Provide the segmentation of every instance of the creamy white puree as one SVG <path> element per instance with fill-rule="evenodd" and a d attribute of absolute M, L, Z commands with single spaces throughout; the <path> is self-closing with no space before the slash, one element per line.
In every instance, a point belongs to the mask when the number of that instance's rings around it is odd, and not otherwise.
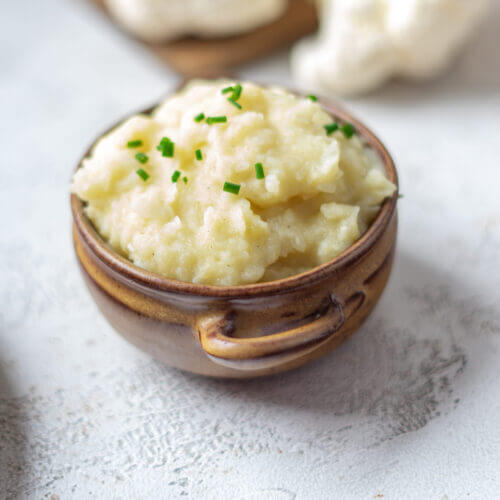
<path fill-rule="evenodd" d="M 377 156 L 355 135 L 348 139 L 340 130 L 328 136 L 323 126 L 334 120 L 318 103 L 292 94 L 280 88 L 264 88 L 251 83 L 243 83 L 239 110 L 220 92 L 230 81 L 194 81 L 179 93 L 165 100 L 151 116 L 133 116 L 100 140 L 74 176 L 71 190 L 87 203 L 85 211 L 101 235 L 119 253 L 145 269 L 182 281 L 220 285 L 235 285 L 275 279 L 296 274 L 332 259 L 356 241 L 367 229 L 385 198 L 393 194 L 395 187 L 386 177 Z M 164 157 L 156 147 L 163 137 L 168 137 L 176 144 L 173 158 Z M 209 124 L 192 119 L 201 112 L 208 116 L 227 116 L 227 123 Z M 238 196 L 222 190 L 227 181 L 241 186 Z M 255 163 L 263 163 L 265 179 L 256 179 Z M 130 140 L 143 140 L 143 147 L 131 149 L 126 146 Z M 149 158 L 146 164 L 140 164 L 134 156 L 139 151 Z M 142 167 L 150 176 L 145 182 L 135 172 Z M 177 170 L 181 172 L 179 180 L 173 184 L 171 175 Z M 203 158 L 200 162 L 194 157 L 197 149 L 202 151 Z"/>

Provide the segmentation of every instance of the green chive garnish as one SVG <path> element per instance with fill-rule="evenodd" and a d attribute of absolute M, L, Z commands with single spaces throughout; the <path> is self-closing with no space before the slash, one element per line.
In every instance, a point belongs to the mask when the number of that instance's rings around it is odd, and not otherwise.
<path fill-rule="evenodd" d="M 201 161 L 203 159 L 202 152 L 200 149 L 197 149 L 195 152 L 196 159 L 199 161 Z"/>
<path fill-rule="evenodd" d="M 171 179 L 173 183 L 176 183 L 181 175 L 181 172 L 177 170 L 172 174 L 172 175 Z"/>
<path fill-rule="evenodd" d="M 127 147 L 130 148 L 135 148 L 140 147 L 143 145 L 143 141 L 141 140 L 133 140 L 128 142 L 127 143 Z"/>
<path fill-rule="evenodd" d="M 227 98 L 228 101 L 232 104 L 239 109 L 242 109 L 242 106 L 234 100 L 231 98 Z"/>
<path fill-rule="evenodd" d="M 240 185 L 229 182 L 225 182 L 223 188 L 224 191 L 230 193 L 235 194 L 233 195 L 238 195 L 240 190 Z"/>
<path fill-rule="evenodd" d="M 173 157 L 174 155 L 174 150 L 175 146 L 173 142 L 169 142 L 164 145 L 162 152 L 162 156 L 165 157 Z"/>
<path fill-rule="evenodd" d="M 140 168 L 135 172 L 142 178 L 143 181 L 147 181 L 147 180 L 150 176 L 144 169 Z"/>
<path fill-rule="evenodd" d="M 256 178 L 259 179 L 263 179 L 265 176 L 263 167 L 262 163 L 256 163 L 255 166 Z"/>
<path fill-rule="evenodd" d="M 345 137 L 349 139 L 350 138 L 355 134 L 356 130 L 354 126 L 350 123 L 346 123 L 341 127 L 341 131 L 344 133 Z"/>
<path fill-rule="evenodd" d="M 173 157 L 174 155 L 175 144 L 167 137 L 163 137 L 157 147 L 157 150 L 161 151 L 163 157 Z"/>
<path fill-rule="evenodd" d="M 210 125 L 214 123 L 223 123 L 227 122 L 227 117 L 225 116 L 216 116 L 214 117 L 207 117 L 206 122 Z"/>
<path fill-rule="evenodd" d="M 222 88 L 221 94 L 225 94 L 229 92 L 233 92 L 228 100 L 234 104 L 236 105 L 235 102 L 240 98 L 242 91 L 242 86 L 239 84 L 235 84 L 237 85 L 227 87 L 223 89 Z"/>
<path fill-rule="evenodd" d="M 242 86 L 240 84 L 236 84 L 233 88 L 233 94 L 232 92 L 231 99 L 235 101 L 236 101 L 240 98 L 242 90 Z"/>
<path fill-rule="evenodd" d="M 194 121 L 197 122 L 201 122 L 205 117 L 204 113 L 202 112 L 200 113 L 194 117 Z"/>
<path fill-rule="evenodd" d="M 141 152 L 135 155 L 135 157 L 139 162 L 143 164 L 147 163 L 148 159 L 148 156 L 145 154 Z"/>
<path fill-rule="evenodd" d="M 314 102 L 318 101 L 317 100 L 317 97 L 316 96 L 311 94 L 312 95 L 307 95 L 307 98 Z"/>
<path fill-rule="evenodd" d="M 183 179 L 182 179 L 185 184 L 187 184 L 188 180 L 189 179 L 185 176 L 184 175 Z"/>
<path fill-rule="evenodd" d="M 155 148 L 159 151 L 162 151 L 164 144 L 166 144 L 169 140 L 168 138 L 164 137 L 163 137 L 160 142 L 157 146 L 157 148 Z"/>
<path fill-rule="evenodd" d="M 337 124 L 336 122 L 334 123 L 325 125 L 324 127 L 326 131 L 327 135 L 329 135 L 338 130 L 339 128 L 338 122 Z"/>

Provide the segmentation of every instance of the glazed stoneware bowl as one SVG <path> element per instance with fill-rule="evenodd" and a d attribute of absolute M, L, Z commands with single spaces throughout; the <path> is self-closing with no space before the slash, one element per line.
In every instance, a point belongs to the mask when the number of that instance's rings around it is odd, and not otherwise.
<path fill-rule="evenodd" d="M 84 205 L 75 195 L 71 195 L 74 246 L 84 279 L 97 305 L 114 328 L 129 341 L 156 358 L 180 369 L 208 376 L 242 378 L 268 375 L 297 367 L 334 349 L 362 325 L 379 299 L 389 277 L 394 256 L 397 227 L 396 205 L 398 196 L 397 190 L 392 197 L 384 202 L 375 220 L 362 238 L 333 260 L 301 274 L 277 281 L 230 287 L 211 286 L 175 281 L 139 268 L 113 251 L 101 238 L 84 213 Z M 340 122 L 352 122 L 366 142 L 380 157 L 389 179 L 397 186 L 397 175 L 393 161 L 382 143 L 359 121 L 331 104 L 322 103 L 326 110 Z"/>

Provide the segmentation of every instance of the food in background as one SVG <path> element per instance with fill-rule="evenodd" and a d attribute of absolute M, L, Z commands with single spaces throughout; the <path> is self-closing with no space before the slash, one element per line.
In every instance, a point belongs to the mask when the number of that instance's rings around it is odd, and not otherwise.
<path fill-rule="evenodd" d="M 320 92 L 346 94 L 354 94 L 372 90 L 393 76 L 401 76 L 419 80 L 433 77 L 445 70 L 463 46 L 486 13 L 490 0 L 320 0 L 317 5 L 320 10 L 320 31 L 315 37 L 299 42 L 293 49 L 291 59 L 292 71 L 301 86 Z"/>

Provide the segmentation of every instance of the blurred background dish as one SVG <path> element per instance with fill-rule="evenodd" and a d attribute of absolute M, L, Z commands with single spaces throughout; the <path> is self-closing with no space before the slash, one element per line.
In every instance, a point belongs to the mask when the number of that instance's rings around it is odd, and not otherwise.
<path fill-rule="evenodd" d="M 273 0 L 260 0 L 256 2 L 242 2 L 234 0 L 200 2 L 171 0 L 157 0 L 146 2 L 139 0 L 90 0 L 116 19 L 121 27 L 139 39 L 160 58 L 176 71 L 185 76 L 211 76 L 231 69 L 238 65 L 270 54 L 278 49 L 289 46 L 299 39 L 317 30 L 317 14 L 313 3 L 307 0 L 289 0 L 285 2 Z M 170 11 L 176 11 L 178 24 L 170 19 Z M 141 10 L 141 21 L 136 20 L 135 10 Z M 199 5 L 203 5 L 203 16 L 200 15 Z M 122 4 L 133 10 L 121 10 Z M 221 16 L 222 6 L 227 13 Z M 161 11 L 160 16 L 156 14 L 155 9 Z M 197 16 L 192 15 L 194 11 L 198 12 Z M 234 18 L 234 23 L 228 21 Z"/>
<path fill-rule="evenodd" d="M 247 32 L 276 20 L 285 12 L 288 0 L 133 0 L 103 0 L 111 15 L 128 30 L 139 38 L 151 42 L 163 42 L 184 36 L 196 36 L 202 38 L 224 37 Z"/>

